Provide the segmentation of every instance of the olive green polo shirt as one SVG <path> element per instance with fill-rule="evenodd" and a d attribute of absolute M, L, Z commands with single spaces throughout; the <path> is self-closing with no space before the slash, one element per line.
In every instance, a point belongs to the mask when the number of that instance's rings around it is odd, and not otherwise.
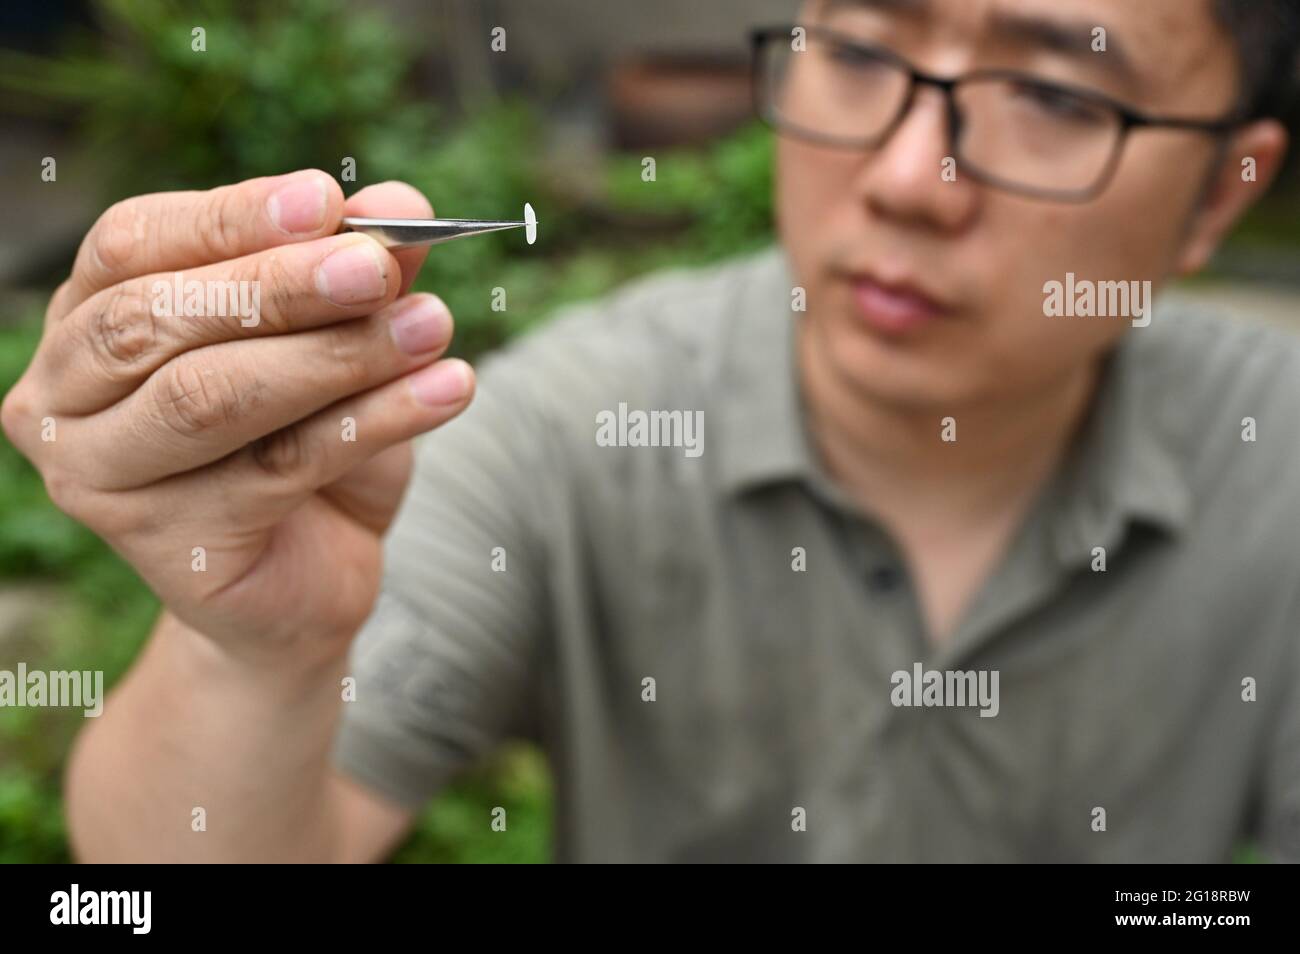
<path fill-rule="evenodd" d="M 335 754 L 341 769 L 402 804 L 418 807 L 459 771 L 508 737 L 534 738 L 545 749 L 556 778 L 556 857 L 576 861 L 1223 861 L 1249 839 L 1273 857 L 1300 860 L 1300 344 L 1283 333 L 1185 311 L 1158 310 L 1150 327 L 1133 329 L 1107 362 L 1098 397 L 1065 462 L 1039 497 L 950 640 L 938 648 L 926 640 L 915 588 L 895 542 L 830 483 L 805 437 L 793 345 L 792 278 L 786 257 L 777 247 L 709 268 L 663 272 L 567 312 L 482 363 L 477 399 L 461 418 L 418 440 L 415 477 L 387 539 L 384 593 L 353 648 L 357 700 L 346 703 Z"/>

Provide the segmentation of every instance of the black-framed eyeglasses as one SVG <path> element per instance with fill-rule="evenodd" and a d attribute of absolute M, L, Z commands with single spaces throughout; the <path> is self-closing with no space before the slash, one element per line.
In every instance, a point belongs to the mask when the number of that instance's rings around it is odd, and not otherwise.
<path fill-rule="evenodd" d="M 952 77 L 928 75 L 891 50 L 821 26 L 792 24 L 757 28 L 751 32 L 755 107 L 760 117 L 777 131 L 829 146 L 867 150 L 885 142 L 910 111 L 918 85 L 932 86 L 944 93 L 951 149 L 960 172 L 993 187 L 1043 199 L 1079 202 L 1095 198 L 1110 184 L 1132 129 L 1156 127 L 1194 131 L 1222 137 L 1248 119 L 1239 113 L 1213 121 L 1148 115 L 1096 91 L 1050 81 L 1016 70 L 989 69 Z"/>

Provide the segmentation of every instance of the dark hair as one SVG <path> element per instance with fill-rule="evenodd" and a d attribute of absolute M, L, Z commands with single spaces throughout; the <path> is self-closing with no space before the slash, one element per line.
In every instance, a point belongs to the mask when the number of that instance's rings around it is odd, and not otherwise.
<path fill-rule="evenodd" d="M 1216 17 L 1234 38 L 1241 67 L 1242 94 L 1241 105 L 1250 118 L 1266 116 L 1285 117 L 1292 103 L 1292 98 L 1300 81 L 1300 0 L 1212 0 Z"/>

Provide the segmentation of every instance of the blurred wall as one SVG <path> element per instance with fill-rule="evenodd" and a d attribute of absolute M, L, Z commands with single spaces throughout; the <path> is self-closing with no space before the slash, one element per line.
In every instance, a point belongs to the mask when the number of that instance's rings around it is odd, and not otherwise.
<path fill-rule="evenodd" d="M 607 69 L 611 64 L 647 53 L 671 53 L 743 58 L 747 51 L 747 30 L 754 25 L 792 21 L 801 5 L 800 0 L 609 0 L 595 4 L 590 0 L 384 0 L 386 5 L 433 42 L 435 70 L 441 64 L 466 83 L 494 81 L 511 87 L 525 83 L 558 89 Z M 487 44 L 464 42 L 474 36 L 488 37 L 494 25 L 506 27 L 509 57 L 493 63 Z"/>

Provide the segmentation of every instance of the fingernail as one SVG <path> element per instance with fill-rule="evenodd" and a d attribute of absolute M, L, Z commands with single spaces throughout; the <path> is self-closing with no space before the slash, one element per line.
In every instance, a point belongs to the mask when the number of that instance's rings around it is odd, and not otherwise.
<path fill-rule="evenodd" d="M 332 252 L 321 262 L 317 269 L 316 280 L 318 289 L 325 298 L 339 305 L 351 305 L 375 300 L 383 297 L 387 287 L 385 262 L 381 261 L 377 246 L 369 241 L 361 241 Z"/>
<path fill-rule="evenodd" d="M 282 231 L 289 234 L 311 233 L 320 229 L 324 224 L 327 201 L 326 191 L 320 174 L 299 178 L 282 187 L 270 196 L 267 203 L 269 216 L 274 224 Z"/>
<path fill-rule="evenodd" d="M 452 319 L 446 305 L 436 295 L 420 295 L 405 303 L 388 325 L 398 349 L 409 355 L 418 355 L 432 350 L 446 343 L 450 336 L 452 328 Z"/>
<path fill-rule="evenodd" d="M 439 406 L 455 403 L 464 398 L 469 391 L 470 379 L 467 365 L 457 359 L 450 359 L 438 363 L 417 373 L 410 378 L 410 386 L 417 400 L 424 405 Z"/>

